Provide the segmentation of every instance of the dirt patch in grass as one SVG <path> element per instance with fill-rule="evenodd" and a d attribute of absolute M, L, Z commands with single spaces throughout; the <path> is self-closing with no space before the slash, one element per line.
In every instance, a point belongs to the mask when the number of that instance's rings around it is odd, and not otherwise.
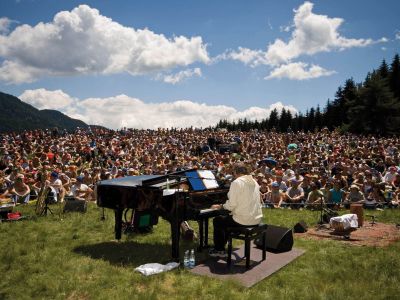
<path fill-rule="evenodd" d="M 366 246 L 385 247 L 398 240 L 400 240 L 400 227 L 393 224 L 387 224 L 376 222 L 378 223 L 372 224 L 368 223 L 352 232 L 338 232 L 330 228 L 329 225 L 324 225 L 313 228 L 309 228 L 306 233 L 296 233 L 295 236 L 301 238 L 318 240 L 327 239 L 340 241 L 351 245 L 362 246 Z"/>

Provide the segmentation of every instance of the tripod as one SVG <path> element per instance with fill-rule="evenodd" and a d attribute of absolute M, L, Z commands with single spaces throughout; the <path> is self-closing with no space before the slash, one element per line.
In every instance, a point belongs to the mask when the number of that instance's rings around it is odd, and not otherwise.
<path fill-rule="evenodd" d="M 45 203 L 45 207 L 44 207 L 42 212 L 41 215 L 47 216 L 48 212 L 50 212 L 50 214 L 54 214 L 53 213 L 49 206 L 48 207 L 49 202 L 46 198 Z"/>
<path fill-rule="evenodd" d="M 40 215 L 43 216 L 43 215 L 46 216 L 48 215 L 48 212 L 50 212 L 50 214 L 54 214 L 53 213 L 49 206 L 50 202 L 50 198 L 53 198 L 53 202 L 54 200 L 54 196 L 50 196 L 50 193 L 46 196 L 45 201 L 45 205 Z"/>
<path fill-rule="evenodd" d="M 319 203 L 317 204 L 319 208 L 319 219 L 317 229 L 321 229 L 324 225 L 324 224 L 329 223 L 330 218 L 338 215 L 336 212 L 329 208 L 324 205 L 323 197 L 321 197 Z"/>

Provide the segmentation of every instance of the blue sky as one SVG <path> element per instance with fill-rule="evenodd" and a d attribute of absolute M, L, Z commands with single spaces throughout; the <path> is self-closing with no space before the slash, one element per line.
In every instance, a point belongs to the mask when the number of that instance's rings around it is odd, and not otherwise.
<path fill-rule="evenodd" d="M 324 106 L 328 98 L 332 99 L 338 86 L 352 76 L 358 83 L 385 58 L 389 63 L 399 50 L 400 40 L 399 1 L 257 1 L 79 1 L 1 0 L 0 5 L 0 90 L 17 96 L 40 109 L 47 108 L 56 109 L 92 124 L 99 124 L 114 128 L 125 126 L 141 128 L 200 126 L 214 125 L 219 119 L 256 118 L 260 119 L 268 115 L 271 109 L 285 107 L 294 111 L 303 111 L 318 104 Z"/>

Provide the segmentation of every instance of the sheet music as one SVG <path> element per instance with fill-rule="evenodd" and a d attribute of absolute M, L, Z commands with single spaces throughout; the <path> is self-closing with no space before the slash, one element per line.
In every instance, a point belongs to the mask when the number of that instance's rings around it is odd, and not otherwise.
<path fill-rule="evenodd" d="M 206 188 L 206 189 L 210 189 L 217 188 L 219 187 L 218 183 L 215 178 L 214 174 L 209 170 L 199 170 L 197 171 L 203 183 Z"/>

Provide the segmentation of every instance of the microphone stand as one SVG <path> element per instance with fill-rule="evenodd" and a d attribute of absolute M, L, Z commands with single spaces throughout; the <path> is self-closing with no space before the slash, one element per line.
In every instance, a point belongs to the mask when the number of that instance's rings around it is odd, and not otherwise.
<path fill-rule="evenodd" d="M 322 228 L 320 227 L 322 227 L 324 223 L 323 218 L 323 197 L 320 197 L 320 203 L 319 208 L 320 212 L 319 221 L 317 224 L 318 224 L 317 229 L 318 230 Z"/>

